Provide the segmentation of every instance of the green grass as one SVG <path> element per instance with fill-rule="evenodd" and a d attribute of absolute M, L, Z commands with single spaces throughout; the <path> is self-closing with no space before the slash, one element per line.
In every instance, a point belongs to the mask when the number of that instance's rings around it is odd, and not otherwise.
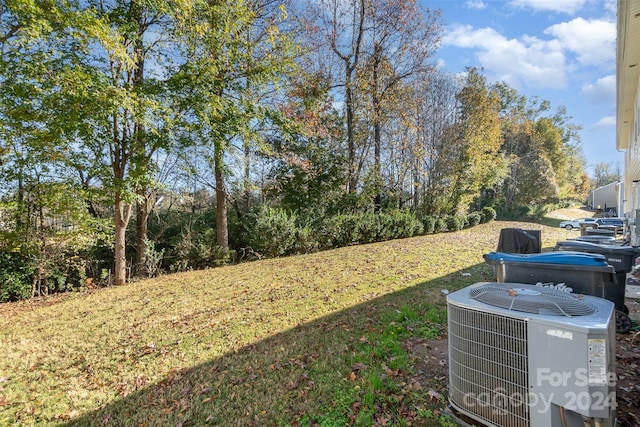
<path fill-rule="evenodd" d="M 46 299 L 0 305 L 0 425 L 148 426 L 183 425 L 374 425 L 449 425 L 441 413 L 447 396 L 434 400 L 426 391 L 444 388 L 441 380 L 427 377 L 418 387 L 407 342 L 436 339 L 446 333 L 446 301 L 440 290 L 453 290 L 491 278 L 491 268 L 483 262 L 482 254 L 495 249 L 501 227 L 541 228 L 545 247 L 573 235 L 564 230 L 531 224 L 494 222 L 461 231 L 345 248 L 308 255 L 253 262 L 208 270 L 176 274 L 91 292 L 60 295 Z"/>

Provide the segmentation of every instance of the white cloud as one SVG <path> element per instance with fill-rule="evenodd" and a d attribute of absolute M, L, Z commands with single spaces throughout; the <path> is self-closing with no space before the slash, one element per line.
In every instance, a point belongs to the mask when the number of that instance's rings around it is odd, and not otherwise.
<path fill-rule="evenodd" d="M 598 129 L 614 127 L 616 124 L 616 117 L 614 116 L 608 116 L 600 119 L 597 123 L 592 126 L 592 129 Z"/>
<path fill-rule="evenodd" d="M 453 46 L 475 50 L 475 54 L 483 68 L 494 75 L 496 79 L 505 81 L 517 87 L 523 84 L 533 88 L 563 88 L 567 86 L 567 73 L 575 69 L 578 64 L 582 66 L 598 66 L 604 69 L 611 69 L 615 67 L 615 48 L 616 28 L 614 22 L 599 19 L 589 20 L 578 18 L 550 26 L 543 31 L 551 39 L 547 40 L 525 35 L 518 38 L 508 38 L 489 27 L 476 29 L 468 25 L 455 25 L 448 28 L 442 40 L 444 46 Z M 593 97 L 610 89 L 616 83 L 608 79 L 596 83 L 593 87 L 583 87 L 583 93 Z"/>
<path fill-rule="evenodd" d="M 513 0 L 509 3 L 514 7 L 518 8 L 544 12 L 545 11 L 563 13 L 573 15 L 585 5 L 590 0 Z"/>
<path fill-rule="evenodd" d="M 590 83 L 583 85 L 581 93 L 592 103 L 595 104 L 604 104 L 602 103 L 614 104 L 616 97 L 616 75 L 610 75 L 599 79 L 594 83 Z"/>
<path fill-rule="evenodd" d="M 508 39 L 491 28 L 486 28 L 475 30 L 470 26 L 462 26 L 458 25 L 451 28 L 443 38 L 443 44 L 479 50 L 476 54 L 483 68 L 493 73 L 498 80 L 503 80 L 515 86 L 522 84 L 539 88 L 560 88 L 566 86 L 565 65 L 565 59 L 560 44 L 554 41 L 547 42 L 534 37 L 522 37 L 522 39 Z"/>
<path fill-rule="evenodd" d="M 470 9 L 481 10 L 481 9 L 485 9 L 487 7 L 483 0 L 467 0 L 466 3 L 466 7 Z"/>
<path fill-rule="evenodd" d="M 603 1 L 603 6 L 605 10 L 606 11 L 611 14 L 613 14 L 614 18 L 617 13 L 617 2 L 615 1 Z"/>
<path fill-rule="evenodd" d="M 583 18 L 576 18 L 571 21 L 558 24 L 551 26 L 544 30 L 544 33 L 557 38 L 558 42 L 562 44 L 563 49 L 570 51 L 575 53 L 579 62 L 584 65 L 595 65 L 615 67 L 615 55 L 616 23 L 603 20 L 587 20 Z"/>

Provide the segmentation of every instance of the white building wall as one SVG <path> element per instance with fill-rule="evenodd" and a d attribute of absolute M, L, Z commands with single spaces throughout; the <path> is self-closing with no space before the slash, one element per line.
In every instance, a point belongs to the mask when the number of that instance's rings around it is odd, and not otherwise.
<path fill-rule="evenodd" d="M 640 130 L 640 105 L 639 100 L 640 88 L 636 84 L 635 107 L 632 126 L 629 126 L 628 144 L 628 148 L 625 155 L 625 176 L 629 185 L 626 186 L 625 195 L 625 204 L 624 213 L 627 218 L 635 218 L 637 209 L 640 209 L 640 146 L 639 142 Z"/>
<path fill-rule="evenodd" d="M 614 182 L 596 189 L 591 192 L 589 199 L 590 205 L 595 209 L 599 209 L 606 210 L 615 207 L 620 215 L 623 208 L 620 203 L 621 197 L 623 197 L 624 191 L 624 186 L 622 182 Z"/>

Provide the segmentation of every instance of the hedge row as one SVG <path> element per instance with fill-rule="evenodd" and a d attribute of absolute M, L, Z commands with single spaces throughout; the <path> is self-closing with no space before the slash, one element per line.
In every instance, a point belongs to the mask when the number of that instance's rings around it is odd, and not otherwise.
<path fill-rule="evenodd" d="M 263 256 L 270 257 L 313 252 L 313 251 L 415 236 L 425 234 L 456 231 L 494 220 L 497 215 L 493 208 L 485 208 L 480 212 L 473 212 L 467 215 L 440 217 L 427 216 L 420 218 L 410 211 L 397 209 L 378 212 L 372 212 L 341 214 L 315 221 L 278 208 L 264 208 L 257 213 L 249 238 L 251 247 Z"/>

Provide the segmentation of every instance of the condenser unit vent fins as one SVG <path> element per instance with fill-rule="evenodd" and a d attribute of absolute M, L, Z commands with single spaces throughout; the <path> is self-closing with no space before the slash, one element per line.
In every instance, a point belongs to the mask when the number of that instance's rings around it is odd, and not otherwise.
<path fill-rule="evenodd" d="M 522 427 L 530 427 L 530 417 L 528 401 L 528 366 L 527 321 L 450 305 L 449 310 L 450 393 L 450 398 L 453 404 L 480 419 L 499 426 Z"/>
<path fill-rule="evenodd" d="M 516 286 L 508 288 L 504 286 L 488 284 L 474 288 L 469 291 L 469 297 L 492 306 L 514 311 L 545 315 L 564 316 L 568 317 L 589 315 L 595 313 L 595 308 L 589 304 L 581 300 L 581 295 L 572 294 L 538 286 L 534 291 L 531 287 L 521 288 Z"/>

